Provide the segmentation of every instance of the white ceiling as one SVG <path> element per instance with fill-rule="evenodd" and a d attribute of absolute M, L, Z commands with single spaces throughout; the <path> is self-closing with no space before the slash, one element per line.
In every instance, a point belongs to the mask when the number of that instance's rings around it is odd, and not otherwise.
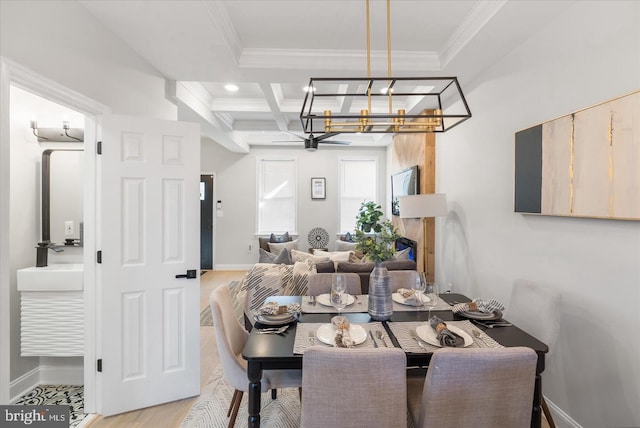
<path fill-rule="evenodd" d="M 86 0 L 80 2 L 129 46 L 172 82 L 168 95 L 177 101 L 181 120 L 200 120 L 205 135 L 233 151 L 247 151 L 253 145 L 298 144 L 297 138 L 282 131 L 290 131 L 303 136 L 299 118 L 305 93 L 303 89 L 311 77 L 366 77 L 366 17 L 365 0 L 256 0 L 110 1 Z M 458 76 L 463 89 L 484 69 L 542 27 L 547 19 L 572 2 L 484 0 L 391 0 L 391 19 L 392 73 L 393 77 L 414 76 Z M 387 76 L 386 0 L 370 0 L 372 76 Z M 389 144 L 389 135 L 361 135 L 347 134 L 333 138 L 352 141 L 354 145 L 372 146 Z M 232 94 L 224 89 L 226 83 L 235 83 L 240 90 Z M 293 143 L 273 143 L 288 140 Z"/>

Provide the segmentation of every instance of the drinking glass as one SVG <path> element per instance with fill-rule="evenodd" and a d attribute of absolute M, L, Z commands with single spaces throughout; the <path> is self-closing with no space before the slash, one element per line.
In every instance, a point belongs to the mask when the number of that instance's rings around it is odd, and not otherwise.
<path fill-rule="evenodd" d="M 414 281 L 412 284 L 412 288 L 419 302 L 422 302 L 422 304 L 416 307 L 416 310 L 420 310 L 421 307 L 424 306 L 424 302 L 422 298 L 422 294 L 425 290 L 427 282 L 427 280 L 424 272 L 417 272 L 415 276 Z"/>
<path fill-rule="evenodd" d="M 343 274 L 334 274 L 332 277 L 332 282 L 331 291 L 330 295 L 332 304 L 338 312 L 338 315 L 340 315 L 342 309 L 346 307 L 348 296 L 345 291 L 346 291 L 346 280 Z"/>
<path fill-rule="evenodd" d="M 428 302 L 423 302 L 428 309 L 428 317 L 430 320 L 430 314 L 432 309 L 437 305 L 438 295 L 439 293 L 437 284 L 434 282 L 427 282 L 425 288 L 424 293 L 425 291 L 425 296 L 429 299 Z"/>

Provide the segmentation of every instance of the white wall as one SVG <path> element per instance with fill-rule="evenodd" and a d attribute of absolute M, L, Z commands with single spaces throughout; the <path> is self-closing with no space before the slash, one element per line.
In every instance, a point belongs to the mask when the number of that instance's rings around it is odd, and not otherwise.
<path fill-rule="evenodd" d="M 256 156 L 285 154 L 296 156 L 298 164 L 298 217 L 299 249 L 306 252 L 310 246 L 307 240 L 308 232 L 315 227 L 323 227 L 330 233 L 329 249 L 333 249 L 339 226 L 339 184 L 338 161 L 341 156 L 374 156 L 378 158 L 379 178 L 379 201 L 382 205 L 386 199 L 388 175 L 386 171 L 386 148 L 368 149 L 346 149 L 321 145 L 317 152 L 309 152 L 301 148 L 253 148 L 249 154 L 241 154 L 233 153 L 210 141 L 203 140 L 201 152 L 201 171 L 216 172 L 216 200 L 222 200 L 224 217 L 217 219 L 217 235 L 215 239 L 216 269 L 245 269 L 259 260 L 258 242 L 256 234 Z M 310 200 L 310 177 L 326 177 L 326 200 Z M 254 250 L 249 254 L 249 244 Z"/>
<path fill-rule="evenodd" d="M 556 419 L 560 427 L 576 423 L 584 427 L 640 426 L 640 345 L 638 333 L 640 326 L 640 222 L 533 216 L 514 213 L 514 132 L 640 88 L 640 2 L 577 2 L 565 15 L 549 17 L 548 24 L 490 69 L 464 87 L 474 117 L 437 140 L 437 191 L 446 193 L 451 211 L 446 219 L 438 219 L 437 277 L 440 282 L 453 282 L 454 289 L 473 297 L 494 297 L 508 302 L 514 280 L 525 279 L 559 290 L 563 298 L 560 337 L 548 360 L 543 382 L 543 392 L 565 415 Z"/>

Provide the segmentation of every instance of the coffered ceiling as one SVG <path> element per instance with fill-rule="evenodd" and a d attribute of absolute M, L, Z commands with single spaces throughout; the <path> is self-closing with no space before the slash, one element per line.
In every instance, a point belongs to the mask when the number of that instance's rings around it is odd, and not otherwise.
<path fill-rule="evenodd" d="M 169 80 L 167 95 L 178 104 L 180 119 L 201 121 L 203 135 L 234 151 L 244 152 L 257 145 L 287 145 L 302 146 L 302 141 L 287 132 L 303 135 L 299 117 L 305 94 L 303 89 L 312 77 L 366 77 L 366 12 L 364 0 L 257 0 L 109 1 L 87 0 L 81 2 L 92 14 Z M 572 2 L 484 0 L 391 0 L 391 63 L 393 76 L 458 76 L 463 89 L 472 84 L 478 73 L 506 54 L 544 24 L 547 19 Z M 371 0 L 371 45 L 372 77 L 387 76 L 386 0 Z M 332 138 L 351 141 L 354 146 L 378 146 L 390 143 L 390 135 L 359 135 L 349 134 Z M 229 82 L 238 86 L 237 92 L 231 92 L 224 88 Z"/>

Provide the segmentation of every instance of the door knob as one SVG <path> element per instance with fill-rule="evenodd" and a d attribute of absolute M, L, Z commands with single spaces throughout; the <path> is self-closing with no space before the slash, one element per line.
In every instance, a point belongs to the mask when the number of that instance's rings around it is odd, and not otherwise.
<path fill-rule="evenodd" d="M 197 271 L 195 270 L 187 270 L 186 274 L 183 274 L 175 275 L 175 278 L 180 278 L 195 279 L 197 276 Z"/>

